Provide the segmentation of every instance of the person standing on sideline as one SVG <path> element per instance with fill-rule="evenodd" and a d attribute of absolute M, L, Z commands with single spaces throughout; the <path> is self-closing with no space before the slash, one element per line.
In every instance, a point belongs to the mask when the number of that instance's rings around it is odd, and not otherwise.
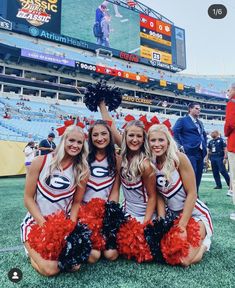
<path fill-rule="evenodd" d="M 40 155 L 45 155 L 50 153 L 54 151 L 56 147 L 56 145 L 53 141 L 55 137 L 55 135 L 52 131 L 50 134 L 49 132 L 47 139 L 43 139 L 39 144 L 39 148 L 37 149 L 40 151 Z"/>
<path fill-rule="evenodd" d="M 226 145 L 225 141 L 222 138 L 217 130 L 216 130 L 211 133 L 211 135 L 212 139 L 209 141 L 208 146 L 208 157 L 211 163 L 212 170 L 214 179 L 216 183 L 216 187 L 213 188 L 216 189 L 222 189 L 222 185 L 220 177 L 220 173 L 222 174 L 227 184 L 229 190 L 230 183 L 230 179 L 228 173 L 226 169 L 225 164 L 227 158 Z"/>
<path fill-rule="evenodd" d="M 174 136 L 176 141 L 180 147 L 179 147 L 188 157 L 193 167 L 195 173 L 196 179 L 197 193 L 198 193 L 202 175 L 204 163 L 204 159 L 207 154 L 207 136 L 202 122 L 198 119 L 200 114 L 200 103 L 193 102 L 188 105 L 189 110 L 187 116 L 179 118 L 176 122 L 173 128 Z"/>
<path fill-rule="evenodd" d="M 226 111 L 225 123 L 224 128 L 224 133 L 227 138 L 227 150 L 229 166 L 230 176 L 230 180 L 232 185 L 233 197 L 233 203 L 235 206 L 235 83 L 233 83 L 228 91 L 228 96 L 229 100 L 227 104 Z M 230 218 L 231 220 L 235 220 L 235 212 L 234 212 L 230 214 Z"/>
<path fill-rule="evenodd" d="M 34 141 L 30 141 L 25 147 L 23 151 L 25 155 L 25 161 L 26 175 L 28 172 L 28 170 L 31 164 L 33 159 L 34 159 L 36 151 L 35 146 L 35 145 Z"/>

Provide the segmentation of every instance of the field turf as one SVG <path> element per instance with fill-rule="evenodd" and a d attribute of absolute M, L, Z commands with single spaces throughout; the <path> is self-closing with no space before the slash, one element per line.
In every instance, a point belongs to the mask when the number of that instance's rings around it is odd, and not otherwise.
<path fill-rule="evenodd" d="M 97 264 L 91 265 L 85 264 L 81 267 L 80 271 L 75 273 L 61 274 L 55 277 L 49 278 L 41 276 L 33 270 L 24 253 L 20 239 L 20 224 L 26 213 L 23 203 L 24 178 L 0 178 L 0 224 L 0 288 L 16 287 L 29 288 L 37 288 L 41 287 L 50 288 L 68 288 L 72 287 L 87 288 L 176 288 L 206 288 L 210 287 L 215 288 L 230 288 L 235 287 L 235 222 L 229 219 L 229 215 L 234 209 L 231 198 L 226 196 L 226 189 L 220 190 L 212 190 L 215 185 L 209 174 L 205 174 L 205 179 L 202 183 L 200 193 L 201 200 L 206 201 L 211 212 L 214 226 L 214 235 L 210 252 L 206 254 L 201 262 L 186 269 L 181 267 L 173 267 L 166 265 L 159 265 L 152 263 L 140 264 L 120 258 L 114 262 L 109 262 L 102 259 Z M 23 279 L 17 283 L 10 282 L 7 275 L 9 270 L 14 267 L 21 269 L 23 273 Z"/>

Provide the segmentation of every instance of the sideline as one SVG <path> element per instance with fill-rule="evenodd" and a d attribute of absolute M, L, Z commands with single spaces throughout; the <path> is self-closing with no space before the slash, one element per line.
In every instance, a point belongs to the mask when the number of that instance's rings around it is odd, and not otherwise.
<path fill-rule="evenodd" d="M 0 249 L 0 253 L 4 253 L 16 251 L 24 250 L 24 248 L 23 244 L 21 245 L 10 247 L 8 247 Z"/>

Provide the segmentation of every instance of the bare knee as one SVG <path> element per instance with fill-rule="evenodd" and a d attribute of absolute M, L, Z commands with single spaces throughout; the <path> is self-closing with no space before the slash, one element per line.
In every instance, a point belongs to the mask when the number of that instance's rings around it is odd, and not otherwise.
<path fill-rule="evenodd" d="M 88 263 L 93 264 L 97 262 L 100 258 L 101 256 L 101 252 L 98 250 L 92 249 L 88 260 Z"/>
<path fill-rule="evenodd" d="M 192 260 L 192 264 L 194 264 L 200 262 L 202 260 L 203 256 L 207 249 L 207 247 L 202 244 L 198 252 Z"/>
<path fill-rule="evenodd" d="M 47 263 L 47 264 L 40 267 L 39 268 L 39 273 L 43 275 L 44 276 L 49 277 L 54 276 L 60 272 L 59 268 L 58 267 L 57 262 L 53 263 Z"/>
<path fill-rule="evenodd" d="M 115 249 L 108 249 L 110 250 L 105 250 L 104 253 L 105 258 L 111 261 L 113 261 L 117 259 L 119 255 L 117 250 Z"/>
<path fill-rule="evenodd" d="M 189 259 L 181 259 L 181 261 L 180 265 L 186 268 L 187 267 L 189 267 L 192 263 L 193 262 Z"/>

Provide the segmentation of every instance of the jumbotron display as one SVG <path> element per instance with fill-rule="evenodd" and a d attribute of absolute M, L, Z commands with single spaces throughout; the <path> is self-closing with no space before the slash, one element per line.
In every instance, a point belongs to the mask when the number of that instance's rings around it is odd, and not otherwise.
<path fill-rule="evenodd" d="M 9 26 L 16 32 L 23 33 L 36 37 L 92 51 L 94 51 L 100 48 L 111 52 L 113 56 L 129 61 L 149 65 L 176 72 L 186 69 L 185 38 L 185 33 L 184 29 L 174 26 L 172 22 L 168 22 L 157 19 L 143 13 L 135 7 L 137 1 L 113 1 L 91 0 L 87 1 L 81 0 L 2 0 L 3 2 L 0 7 L 0 21 L 10 22 Z M 4 29 L 5 24 L 1 24 L 0 28 Z"/>

